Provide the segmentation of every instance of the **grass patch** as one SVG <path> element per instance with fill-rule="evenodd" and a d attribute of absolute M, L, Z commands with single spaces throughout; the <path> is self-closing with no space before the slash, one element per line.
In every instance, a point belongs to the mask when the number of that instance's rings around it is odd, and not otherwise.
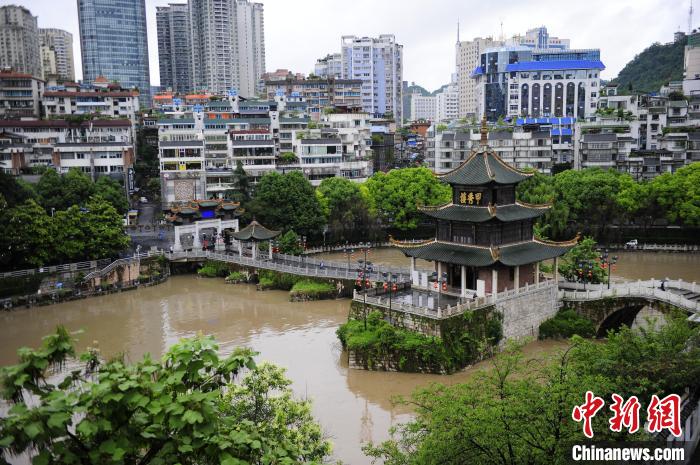
<path fill-rule="evenodd" d="M 292 299 L 315 300 L 330 298 L 334 298 L 337 293 L 337 287 L 331 283 L 322 281 L 317 281 L 309 279 L 301 279 L 292 286 L 290 293 Z"/>
<path fill-rule="evenodd" d="M 596 330 L 594 323 L 590 320 L 577 314 L 574 310 L 568 309 L 559 312 L 552 318 L 545 321 L 539 326 L 539 339 L 556 338 L 569 338 L 574 335 L 578 335 L 585 338 L 590 338 L 595 336 Z"/>

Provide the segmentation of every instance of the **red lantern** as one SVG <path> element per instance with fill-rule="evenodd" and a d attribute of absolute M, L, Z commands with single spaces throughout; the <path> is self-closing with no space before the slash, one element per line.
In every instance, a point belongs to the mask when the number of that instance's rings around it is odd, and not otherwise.
<path fill-rule="evenodd" d="M 356 280 L 356 284 L 358 287 L 361 286 L 361 281 L 362 280 L 358 279 Z"/>
<path fill-rule="evenodd" d="M 434 284 L 434 288 L 437 289 L 438 288 L 438 284 L 436 281 Z"/>
<path fill-rule="evenodd" d="M 392 289 L 395 293 L 396 292 L 398 288 L 396 284 L 393 284 Z"/>
<path fill-rule="evenodd" d="M 371 281 L 368 279 L 366 279 L 365 283 L 367 288 L 371 287 Z"/>
<path fill-rule="evenodd" d="M 444 281 L 442 285 L 442 290 L 445 291 L 447 291 L 447 285 Z"/>
<path fill-rule="evenodd" d="M 616 266 L 614 263 L 612 266 L 612 271 L 616 271 Z"/>
<path fill-rule="evenodd" d="M 388 289 L 388 285 L 387 283 L 383 283 L 383 287 L 385 291 Z"/>

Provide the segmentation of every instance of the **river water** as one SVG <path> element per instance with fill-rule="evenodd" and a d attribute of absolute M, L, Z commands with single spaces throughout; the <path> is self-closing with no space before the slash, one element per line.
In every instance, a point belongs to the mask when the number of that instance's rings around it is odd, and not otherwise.
<path fill-rule="evenodd" d="M 258 361 L 267 360 L 285 368 L 298 396 L 312 398 L 314 405 L 314 414 L 334 444 L 334 457 L 349 464 L 370 463 L 360 450 L 362 443 L 386 439 L 391 425 L 408 420 L 410 412 L 403 407 L 393 406 L 391 400 L 396 395 L 408 395 L 417 388 L 436 382 L 451 384 L 465 381 L 479 369 L 488 366 L 486 362 L 450 376 L 371 372 L 349 369 L 334 330 L 347 319 L 349 300 L 297 303 L 288 302 L 288 293 L 281 291 L 258 292 L 251 285 L 227 285 L 220 279 L 206 279 L 189 275 L 173 277 L 164 284 L 135 291 L 42 307 L 0 313 L 0 366 L 16 362 L 16 350 L 22 346 L 35 346 L 60 323 L 72 330 L 84 329 L 78 340 L 79 350 L 97 343 L 104 357 L 124 352 L 128 360 L 137 361 L 146 352 L 158 357 L 178 339 L 200 333 L 215 335 L 224 354 L 237 346 L 248 346 L 259 352 Z M 700 279 L 700 256 L 673 255 L 667 265 L 671 277 L 679 276 L 689 280 Z M 634 254 L 635 264 L 629 266 L 631 278 L 646 278 L 643 269 L 663 269 L 661 254 Z M 550 355 L 565 345 L 561 342 L 537 341 L 525 346 L 526 357 L 539 359 Z M 405 266 L 406 259 L 390 250 L 377 250 L 369 260 Z M 622 274 L 626 260 L 625 254 L 618 272 Z"/>

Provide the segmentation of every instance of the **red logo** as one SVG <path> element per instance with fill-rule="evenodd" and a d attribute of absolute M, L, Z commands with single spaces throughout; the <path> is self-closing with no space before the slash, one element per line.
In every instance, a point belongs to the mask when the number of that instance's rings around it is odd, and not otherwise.
<path fill-rule="evenodd" d="M 593 438 L 592 419 L 603 406 L 605 402 L 602 398 L 595 396 L 590 390 L 585 393 L 586 400 L 584 404 L 575 406 L 572 413 L 572 417 L 574 421 L 579 422 L 584 421 L 583 429 L 584 435 L 589 438 Z"/>

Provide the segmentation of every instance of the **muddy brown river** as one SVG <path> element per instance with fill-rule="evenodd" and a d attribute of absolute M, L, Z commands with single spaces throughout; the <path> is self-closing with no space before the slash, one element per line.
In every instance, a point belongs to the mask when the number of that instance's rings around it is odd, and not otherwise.
<path fill-rule="evenodd" d="M 487 362 L 450 376 L 371 372 L 350 369 L 335 334 L 337 327 L 347 319 L 349 300 L 304 303 L 289 303 L 287 292 L 277 291 L 258 292 L 250 285 L 227 285 L 220 279 L 206 279 L 188 275 L 173 277 L 164 284 L 135 291 L 55 305 L 0 313 L 0 366 L 16 362 L 16 350 L 22 346 L 35 346 L 60 323 L 72 330 L 84 329 L 78 344 L 80 349 L 97 341 L 104 356 L 123 352 L 132 362 L 148 352 L 157 357 L 180 338 L 202 333 L 215 335 L 224 354 L 236 346 L 248 346 L 260 353 L 258 360 L 268 360 L 285 368 L 297 395 L 313 399 L 314 414 L 334 444 L 334 457 L 349 465 L 370 463 L 360 450 L 362 443 L 387 439 L 390 425 L 408 420 L 410 413 L 406 408 L 393 406 L 391 400 L 395 395 L 408 395 L 415 389 L 433 382 L 453 384 L 467 380 L 476 370 L 489 366 Z M 700 256 L 648 254 L 624 254 L 617 273 L 628 273 L 631 279 L 657 277 L 663 274 L 645 274 L 645 270 L 668 270 L 668 276 L 700 281 Z M 544 358 L 564 346 L 562 342 L 538 341 L 525 346 L 526 355 L 531 358 Z M 377 250 L 372 257 L 372 261 L 406 266 L 406 261 L 390 250 Z"/>

